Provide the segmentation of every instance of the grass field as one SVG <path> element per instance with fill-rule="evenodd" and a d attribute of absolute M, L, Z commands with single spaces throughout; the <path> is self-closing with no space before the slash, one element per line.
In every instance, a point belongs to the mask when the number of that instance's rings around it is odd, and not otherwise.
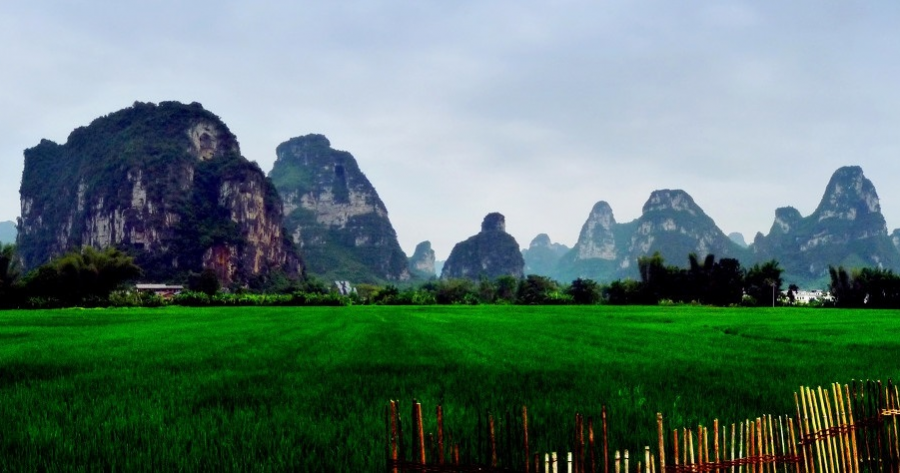
<path fill-rule="evenodd" d="M 711 423 L 714 416 L 728 422 L 752 416 L 793 412 L 793 391 L 801 384 L 815 385 L 866 377 L 886 379 L 900 375 L 900 313 L 893 311 L 854 311 L 783 309 L 725 309 L 686 307 L 410 307 L 147 309 L 0 312 L 0 471 L 384 471 L 384 405 L 389 399 L 420 400 L 429 414 L 442 401 L 450 427 L 465 433 L 486 409 L 499 414 L 528 404 L 537 450 L 566 450 L 575 411 L 599 416 L 601 405 L 608 405 L 612 446 L 636 449 L 655 440 L 655 412 L 663 412 L 670 427 Z"/>

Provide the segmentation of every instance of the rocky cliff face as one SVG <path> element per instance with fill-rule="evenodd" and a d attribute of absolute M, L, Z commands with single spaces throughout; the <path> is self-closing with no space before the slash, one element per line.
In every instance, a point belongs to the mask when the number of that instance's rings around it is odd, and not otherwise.
<path fill-rule="evenodd" d="M 521 278 L 524 274 L 524 260 L 518 244 L 514 238 L 505 231 L 505 217 L 498 213 L 491 213 L 484 218 L 480 232 L 464 241 L 456 244 L 443 267 L 441 279 L 462 278 L 477 280 L 483 277 L 491 279 L 506 275 Z"/>
<path fill-rule="evenodd" d="M 425 241 L 418 244 L 415 249 L 413 256 L 409 258 L 409 262 L 410 272 L 417 277 L 422 278 L 433 278 L 437 275 L 435 265 L 435 254 L 429 241 Z"/>
<path fill-rule="evenodd" d="M 609 205 L 603 201 L 596 203 L 581 230 L 578 242 L 572 250 L 560 260 L 555 277 L 566 282 L 580 277 L 605 282 L 624 277 L 637 278 L 636 262 L 639 257 L 659 252 L 669 265 L 686 265 L 688 254 L 695 253 L 701 258 L 711 253 L 717 257 L 741 257 L 744 251 L 720 230 L 687 193 L 681 190 L 659 190 L 653 192 L 643 208 L 641 217 L 629 223 L 617 224 Z"/>
<path fill-rule="evenodd" d="M 286 228 L 294 242 L 301 247 L 309 272 L 332 279 L 343 279 L 359 282 L 402 281 L 410 278 L 407 257 L 400 247 L 385 206 L 372 185 L 362 172 L 353 156 L 349 153 L 332 149 L 329 141 L 323 135 L 307 135 L 284 142 L 277 147 L 277 159 L 269 175 L 283 200 Z"/>
<path fill-rule="evenodd" d="M 133 254 L 149 280 L 175 280 L 208 267 L 214 270 L 223 284 L 244 284 L 266 278 L 274 269 L 297 275 L 300 263 L 289 241 L 283 237 L 281 207 L 277 192 L 256 164 L 242 158 L 236 138 L 219 118 L 198 105 L 164 101 L 158 105 L 137 102 L 131 107 L 94 120 L 89 126 L 75 129 L 63 146 L 46 140 L 26 151 L 21 188 L 21 219 L 17 245 L 25 268 L 31 269 L 66 251 L 85 245 L 100 248 L 114 246 Z"/>
<path fill-rule="evenodd" d="M 840 167 L 832 176 L 817 209 L 809 216 L 804 218 L 797 210 L 789 207 L 776 210 L 775 220 L 768 235 L 757 235 L 752 248 L 758 260 L 777 259 L 785 270 L 786 279 L 791 279 L 801 284 L 822 283 L 827 276 L 828 266 L 865 267 L 878 267 L 895 270 L 900 268 L 900 255 L 888 234 L 884 218 L 881 212 L 879 199 L 873 184 L 865 177 L 861 168 L 857 166 Z"/>
<path fill-rule="evenodd" d="M 522 250 L 523 257 L 525 264 L 524 274 L 533 274 L 552 277 L 555 274 L 558 261 L 571 249 L 564 245 L 559 243 L 553 243 L 547 234 L 538 234 L 531 242 L 528 249 Z"/>

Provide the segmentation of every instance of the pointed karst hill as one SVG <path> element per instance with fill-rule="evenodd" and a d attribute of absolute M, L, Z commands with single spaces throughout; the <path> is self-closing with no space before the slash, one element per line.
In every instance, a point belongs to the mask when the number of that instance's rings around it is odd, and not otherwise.
<path fill-rule="evenodd" d="M 522 250 L 525 266 L 524 270 L 525 274 L 533 274 L 551 277 L 554 277 L 556 273 L 556 268 L 560 259 L 571 249 L 561 243 L 553 243 L 547 234 L 542 233 L 536 236 L 531 242 L 527 249 Z"/>
<path fill-rule="evenodd" d="M 776 210 L 775 220 L 768 235 L 757 234 L 752 248 L 758 261 L 777 259 L 785 271 L 786 279 L 802 285 L 823 285 L 827 282 L 829 266 L 844 266 L 849 268 L 874 267 L 896 270 L 900 269 L 900 255 L 888 233 L 877 193 L 871 181 L 864 176 L 863 171 L 858 165 L 838 168 L 832 176 L 817 208 L 812 214 L 805 218 L 795 209 L 789 206 Z"/>
<path fill-rule="evenodd" d="M 643 207 L 641 216 L 632 222 L 617 224 L 609 205 L 602 201 L 595 204 L 579 235 L 579 240 L 570 252 L 561 259 L 556 277 L 561 280 L 572 280 L 580 277 L 605 282 L 625 277 L 637 278 L 637 258 L 659 252 L 669 265 L 686 266 L 689 253 L 696 253 L 701 259 L 710 254 L 718 257 L 741 258 L 747 253 L 721 231 L 685 191 L 679 190 L 658 190 L 653 192 Z"/>
<path fill-rule="evenodd" d="M 463 278 L 473 280 L 478 280 L 483 277 L 493 279 L 506 275 L 521 278 L 524 274 L 524 260 L 518 244 L 514 238 L 505 231 L 505 217 L 499 213 L 490 213 L 484 219 L 479 233 L 455 245 L 443 267 L 441 275 L 441 279 Z"/>
<path fill-rule="evenodd" d="M 388 217 L 388 211 L 373 186 L 360 169 L 355 159 L 350 153 L 333 149 L 328 139 L 321 135 L 312 134 L 291 139 L 277 146 L 277 159 L 269 175 L 283 200 L 286 230 L 295 243 L 301 247 L 308 271 L 321 277 L 362 282 L 402 281 L 410 278 L 407 259 L 398 242 L 396 233 Z"/>
<path fill-rule="evenodd" d="M 21 224 L 16 243 L 26 271 L 74 248 L 86 245 L 101 248 L 113 246 L 133 254 L 148 280 L 164 281 L 175 280 L 206 268 L 213 269 L 223 284 L 244 284 L 263 281 L 275 270 L 297 275 L 300 265 L 291 243 L 283 237 L 281 203 L 274 187 L 257 165 L 241 156 L 238 141 L 221 120 L 197 103 L 162 102 L 158 105 L 136 102 L 133 106 L 94 120 L 90 125 L 74 130 L 63 145 L 46 140 L 26 151 L 21 187 Z"/>
<path fill-rule="evenodd" d="M 409 258 L 409 262 L 410 272 L 415 276 L 424 279 L 433 278 L 437 276 L 435 265 L 435 253 L 431 245 L 430 241 L 425 241 L 418 244 L 415 249 L 413 256 Z"/>

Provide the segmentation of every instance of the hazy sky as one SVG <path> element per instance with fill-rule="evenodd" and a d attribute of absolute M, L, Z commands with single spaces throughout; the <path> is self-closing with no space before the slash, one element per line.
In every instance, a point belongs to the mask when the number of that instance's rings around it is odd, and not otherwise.
<path fill-rule="evenodd" d="M 807 216 L 816 208 L 831 174 L 842 165 L 860 165 L 878 190 L 889 230 L 900 223 L 900 1 L 558 1 L 504 0 L 299 2 L 293 1 L 174 1 L 130 2 L 9 0 L 0 11 L 0 221 L 18 217 L 23 151 L 45 138 L 63 143 L 72 129 L 136 102 L 195 101 L 222 118 L 239 138 L 243 155 L 270 171 L 278 144 L 294 136 L 322 132 L 335 148 L 352 152 L 386 204 L 403 249 L 410 255 L 418 241 L 431 240 L 440 260 L 447 256 L 453 244 L 476 233 L 485 214 L 496 210 L 506 215 L 507 229 L 524 248 L 538 232 L 571 246 L 595 201 L 607 200 L 620 223 L 634 220 L 653 189 L 685 189 L 725 232 L 768 233 L 777 207 L 791 205 Z"/>

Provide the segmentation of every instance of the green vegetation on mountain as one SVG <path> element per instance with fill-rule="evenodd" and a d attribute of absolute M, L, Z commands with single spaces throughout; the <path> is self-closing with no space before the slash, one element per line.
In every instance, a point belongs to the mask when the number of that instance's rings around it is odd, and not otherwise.
<path fill-rule="evenodd" d="M 861 168 L 857 166 L 841 167 L 833 174 L 817 208 L 810 216 L 804 217 L 793 207 L 776 209 L 775 220 L 768 235 L 757 235 L 751 247 L 755 260 L 776 259 L 784 266 L 786 279 L 799 285 L 825 288 L 829 280 L 829 266 L 842 266 L 848 268 L 863 268 L 870 267 L 894 270 L 900 270 L 900 254 L 889 236 L 874 185 L 865 177 Z"/>
<path fill-rule="evenodd" d="M 329 141 L 323 135 L 308 135 L 294 138 L 279 145 L 276 151 L 277 159 L 269 175 L 284 202 L 285 226 L 288 234 L 302 249 L 308 272 L 324 279 L 371 283 L 408 280 L 410 276 L 407 257 L 400 247 L 385 206 L 372 185 L 360 169 L 355 159 L 350 153 L 333 149 Z"/>
<path fill-rule="evenodd" d="M 525 263 L 519 246 L 515 239 L 505 231 L 505 218 L 502 214 L 494 212 L 487 215 L 484 219 L 479 233 L 455 245 L 442 269 L 441 278 L 446 279 L 458 278 L 476 280 L 484 278 L 495 279 L 504 276 L 523 277 Z"/>
<path fill-rule="evenodd" d="M 235 137 L 218 117 L 196 103 L 163 102 L 158 105 L 136 102 L 133 106 L 99 118 L 73 131 L 63 146 L 44 139 L 38 146 L 25 151 L 25 164 L 20 191 L 23 213 L 17 247 L 26 271 L 72 249 L 87 246 L 99 248 L 116 247 L 134 256 L 148 278 L 156 280 L 183 280 L 188 274 L 212 267 L 224 282 L 246 283 L 275 271 L 297 273 L 297 256 L 282 236 L 281 204 L 276 190 L 256 164 L 242 157 Z"/>

